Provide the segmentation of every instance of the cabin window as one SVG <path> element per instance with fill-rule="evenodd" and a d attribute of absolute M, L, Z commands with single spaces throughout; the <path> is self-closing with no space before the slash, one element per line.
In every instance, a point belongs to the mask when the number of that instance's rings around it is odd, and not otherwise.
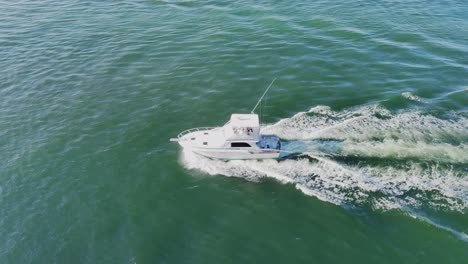
<path fill-rule="evenodd" d="M 237 135 L 249 135 L 249 136 L 253 134 L 253 132 L 254 132 L 252 127 L 233 127 L 233 133 Z"/>
<path fill-rule="evenodd" d="M 233 142 L 232 144 L 231 142 L 231 147 L 235 148 L 238 147 L 251 147 L 251 145 L 247 143 L 243 142 Z"/>
<path fill-rule="evenodd" d="M 203 145 L 208 145 L 208 142 L 203 142 Z"/>

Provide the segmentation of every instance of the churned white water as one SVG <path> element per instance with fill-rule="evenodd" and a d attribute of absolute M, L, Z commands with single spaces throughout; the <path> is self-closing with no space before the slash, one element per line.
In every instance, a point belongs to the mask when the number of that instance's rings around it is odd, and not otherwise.
<path fill-rule="evenodd" d="M 407 112 L 395 113 L 375 105 L 336 112 L 325 106 L 318 106 L 265 127 L 262 132 L 276 134 L 286 141 L 283 147 L 287 153 L 296 152 L 295 156 L 281 160 L 236 160 L 228 162 L 208 159 L 185 150 L 182 156 L 182 162 L 186 168 L 199 170 L 207 174 L 239 177 L 254 181 L 267 177 L 274 178 L 281 182 L 292 184 L 304 193 L 335 204 L 350 206 L 368 205 L 378 210 L 413 208 L 428 206 L 435 209 L 452 210 L 464 213 L 468 208 L 468 174 L 467 170 L 468 156 L 467 146 L 468 138 L 468 119 L 462 114 L 453 112 L 450 116 L 440 117 L 414 110 Z"/>

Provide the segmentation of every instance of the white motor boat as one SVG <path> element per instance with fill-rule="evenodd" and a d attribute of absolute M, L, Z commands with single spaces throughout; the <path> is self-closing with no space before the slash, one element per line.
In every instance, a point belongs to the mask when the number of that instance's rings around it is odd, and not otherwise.
<path fill-rule="evenodd" d="M 200 155 L 210 158 L 227 160 L 238 159 L 275 159 L 279 157 L 281 149 L 281 143 L 279 138 L 274 135 L 261 135 L 260 130 L 259 119 L 257 114 L 232 114 L 230 121 L 221 127 L 210 128 L 206 127 L 189 129 L 180 133 L 176 138 L 172 138 L 171 141 L 176 141 L 184 148 L 186 148 Z"/>
<path fill-rule="evenodd" d="M 273 83 L 274 79 L 250 114 L 232 114 L 229 122 L 221 127 L 207 127 L 195 128 L 183 131 L 175 138 L 171 138 L 171 141 L 177 142 L 184 148 L 203 156 L 214 159 L 228 160 L 243 159 L 274 159 L 279 158 L 281 150 L 281 142 L 278 136 L 261 134 L 260 124 L 258 115 L 253 113 Z"/>

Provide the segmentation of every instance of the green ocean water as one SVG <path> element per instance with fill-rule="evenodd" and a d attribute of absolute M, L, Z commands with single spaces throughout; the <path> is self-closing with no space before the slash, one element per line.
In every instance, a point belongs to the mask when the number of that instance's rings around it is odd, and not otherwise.
<path fill-rule="evenodd" d="M 139 0 L 119 1 L 21 0 L 0 2 L 0 263 L 468 263 L 468 2 L 464 0 L 432 1 L 395 0 L 325 1 L 173 1 Z M 184 151 L 168 140 L 187 128 L 224 125 L 231 113 L 249 112 L 273 77 L 278 79 L 261 107 L 265 131 L 281 136 L 286 150 L 301 153 L 281 161 L 214 161 Z"/>

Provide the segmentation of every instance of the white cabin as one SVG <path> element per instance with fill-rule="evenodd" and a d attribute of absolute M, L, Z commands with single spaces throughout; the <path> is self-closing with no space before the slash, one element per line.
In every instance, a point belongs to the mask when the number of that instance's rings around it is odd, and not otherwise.
<path fill-rule="evenodd" d="M 230 121 L 223 126 L 224 133 L 226 140 L 231 141 L 236 141 L 240 140 L 249 141 L 259 141 L 260 130 L 259 119 L 257 114 L 232 114 Z"/>

